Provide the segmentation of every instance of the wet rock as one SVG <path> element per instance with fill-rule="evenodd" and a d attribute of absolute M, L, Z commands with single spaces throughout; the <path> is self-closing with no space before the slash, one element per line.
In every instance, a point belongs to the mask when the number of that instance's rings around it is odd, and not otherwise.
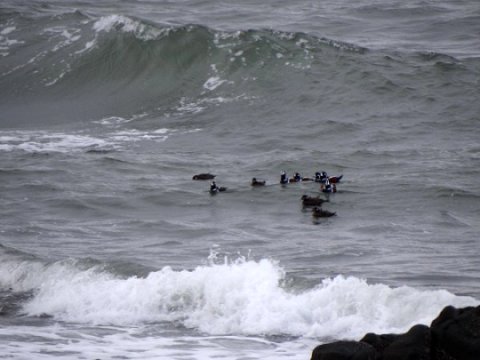
<path fill-rule="evenodd" d="M 312 360 L 480 360 L 480 306 L 457 309 L 452 306 L 445 307 L 437 318 L 433 320 L 430 327 L 423 325 L 415 325 L 407 332 L 403 334 L 380 334 L 368 333 L 359 341 L 339 341 L 318 346 L 312 352 Z"/>
<path fill-rule="evenodd" d="M 367 343 L 352 341 L 340 341 L 332 343 L 319 345 L 313 351 L 311 360 L 375 360 L 375 349 Z"/>
<path fill-rule="evenodd" d="M 435 320 L 431 324 L 433 343 L 436 359 L 441 359 L 476 360 L 480 359 L 480 306 L 457 309 L 451 306 L 445 308 Z"/>

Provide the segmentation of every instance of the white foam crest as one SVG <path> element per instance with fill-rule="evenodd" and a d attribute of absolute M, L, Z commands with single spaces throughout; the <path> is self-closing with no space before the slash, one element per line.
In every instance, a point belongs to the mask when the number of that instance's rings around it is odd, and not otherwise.
<path fill-rule="evenodd" d="M 25 131 L 20 132 L 15 131 L 13 132 L 0 132 L 0 151 L 22 151 L 35 153 L 42 152 L 60 152 L 65 153 L 77 150 L 84 150 L 90 148 L 103 148 L 111 144 L 104 140 L 99 138 L 86 135 L 78 134 L 50 133 L 43 132 Z"/>
<path fill-rule="evenodd" d="M 119 30 L 126 33 L 130 33 L 134 34 L 138 38 L 144 40 L 152 40 L 157 39 L 164 34 L 170 30 L 157 29 L 151 26 L 149 26 L 138 21 L 122 15 L 110 15 L 108 16 L 104 16 L 102 17 L 94 23 L 93 28 L 96 32 L 109 32 L 113 30 Z"/>
<path fill-rule="evenodd" d="M 134 120 L 135 120 L 135 118 L 127 119 L 117 116 L 110 116 L 100 120 L 94 121 L 93 122 L 93 123 L 111 127 L 116 127 L 122 124 L 130 122 Z"/>
<path fill-rule="evenodd" d="M 193 102 L 188 102 L 188 99 L 184 98 L 181 99 L 179 104 L 174 110 L 181 114 L 194 114 L 199 113 L 205 110 L 210 106 L 218 106 L 222 104 L 231 103 L 237 101 L 247 100 L 248 101 L 256 100 L 258 98 L 254 96 L 248 96 L 245 94 L 241 94 L 234 97 L 221 97 L 223 96 L 203 98 Z M 221 80 L 222 84 L 225 81 Z M 167 114 L 170 116 L 173 114 Z"/>
<path fill-rule="evenodd" d="M 358 338 L 367 332 L 373 331 L 378 333 L 401 332 L 418 323 L 428 324 L 445 305 L 464 306 L 479 303 L 474 298 L 456 296 L 444 290 L 432 291 L 421 291 L 409 287 L 391 288 L 383 284 L 372 285 L 361 279 L 341 276 L 325 280 L 315 288 L 300 292 L 292 292 L 282 286 L 286 272 L 274 261 L 264 259 L 259 261 L 241 261 L 216 265 L 200 266 L 191 271 L 175 271 L 168 267 L 151 273 L 145 278 L 133 277 L 122 279 L 93 270 L 76 270 L 69 264 L 59 263 L 43 269 L 35 269 L 35 274 L 18 276 L 13 272 L 12 279 L 3 281 L 21 288 L 37 288 L 35 297 L 25 305 L 24 310 L 31 315 L 49 314 L 59 319 L 67 321 L 120 325 L 162 321 L 180 322 L 185 326 L 213 335 L 237 334 L 248 335 L 280 334 L 313 337 Z"/>
<path fill-rule="evenodd" d="M 227 83 L 231 85 L 235 83 L 234 82 L 225 80 L 220 77 L 218 70 L 215 64 L 211 64 L 210 66 L 213 74 L 207 79 L 203 85 L 203 88 L 207 90 L 212 91 L 219 87 L 220 86 L 225 83 Z"/>
<path fill-rule="evenodd" d="M 1 259 L 0 266 L 0 287 L 5 288 L 10 288 L 14 291 L 20 292 L 32 290 L 38 286 L 38 282 L 36 279 L 32 279 L 32 275 L 34 276 L 40 272 L 43 266 L 40 262 L 27 261 L 6 259 Z"/>
<path fill-rule="evenodd" d="M 190 314 L 184 324 L 212 334 L 238 333 L 250 335 L 263 334 L 285 334 L 297 336 L 351 338 L 357 338 L 370 331 L 381 332 L 397 332 L 404 331 L 416 323 L 427 323 L 433 319 L 444 306 L 452 303 L 461 305 L 474 303 L 473 299 L 459 298 L 445 291 L 423 292 L 407 287 L 393 289 L 383 285 L 369 285 L 366 281 L 353 277 L 345 278 L 341 276 L 323 281 L 320 286 L 312 290 L 297 294 L 289 292 L 279 286 L 281 279 L 279 270 L 270 262 L 264 260 L 257 264 L 250 262 L 238 267 L 239 277 L 225 276 L 220 272 L 208 285 L 204 306 Z"/>
<path fill-rule="evenodd" d="M 164 141 L 168 138 L 168 134 L 172 131 L 170 129 L 163 128 L 150 131 L 142 131 L 134 129 L 124 130 L 117 131 L 111 134 L 112 139 L 118 142 L 131 141 L 149 140 L 158 141 Z"/>
<path fill-rule="evenodd" d="M 46 51 L 41 51 L 41 52 L 37 54 L 26 62 L 18 65 L 9 70 L 9 71 L 2 73 L 2 76 L 6 76 L 12 73 L 25 67 L 34 63 L 38 60 L 44 58 L 47 53 Z"/>
<path fill-rule="evenodd" d="M 7 26 L 3 28 L 0 32 L 0 55 L 3 56 L 7 56 L 9 55 L 9 51 L 10 49 L 13 45 L 24 44 L 24 41 L 9 38 L 8 34 L 9 35 L 11 34 L 16 30 L 16 26 L 11 26 L 7 24 Z"/>
<path fill-rule="evenodd" d="M 8 26 L 6 27 L 0 31 L 0 35 L 7 35 L 16 30 L 16 27 L 14 26 Z"/>
<path fill-rule="evenodd" d="M 97 41 L 97 40 L 95 37 L 93 40 L 86 42 L 86 43 L 83 49 L 81 49 L 75 52 L 75 54 L 79 55 L 89 51 L 96 45 Z"/>
<path fill-rule="evenodd" d="M 206 109 L 206 107 L 202 105 L 202 101 L 188 103 L 186 98 L 180 98 L 180 103 L 175 110 L 181 113 L 195 114 L 201 112 Z"/>
<path fill-rule="evenodd" d="M 88 135 L 80 133 L 74 133 L 70 134 L 64 133 L 50 133 L 43 131 L 0 131 L 0 151 L 12 152 L 13 151 L 24 151 L 30 153 L 43 153 L 56 152 L 65 153 L 95 149 L 104 149 L 109 150 L 116 148 L 126 143 L 134 143 L 141 140 L 154 141 L 165 141 L 169 136 L 174 131 L 166 128 L 160 128 L 147 131 L 143 131 L 132 129 L 117 130 L 106 133 L 101 137 Z M 109 127 L 116 128 L 122 124 L 131 121 L 136 118 L 126 119 L 119 117 L 110 117 L 101 120 L 96 123 Z"/>
<path fill-rule="evenodd" d="M 79 279 L 93 278 L 97 279 L 111 277 L 107 273 L 103 273 L 94 267 L 88 269 L 83 271 L 78 268 L 78 261 L 70 259 L 49 264 L 44 263 L 40 261 L 32 261 L 32 259 L 24 260 L 20 258 L 3 258 L 0 267 L 0 286 L 10 288 L 14 291 L 21 292 L 36 290 L 40 287 L 52 287 L 61 282 L 70 282 L 74 283 L 79 281 Z"/>
<path fill-rule="evenodd" d="M 203 88 L 204 88 L 211 91 L 215 90 L 217 88 L 227 81 L 228 80 L 223 80 L 218 76 L 214 76 L 207 79 L 207 81 L 203 84 Z"/>
<path fill-rule="evenodd" d="M 149 115 L 147 114 L 149 113 L 138 113 L 140 114 L 135 114 L 128 118 L 124 118 L 119 116 L 110 116 L 103 118 L 99 120 L 93 121 L 93 123 L 103 125 L 103 126 L 116 128 L 123 124 L 127 123 L 144 118 Z"/>
<path fill-rule="evenodd" d="M 242 34 L 242 32 L 241 31 L 231 32 L 227 32 L 217 31 L 219 32 L 215 32 L 213 41 L 215 45 L 219 48 L 230 48 L 235 46 L 240 38 Z M 226 41 L 231 41 L 233 40 L 235 42 L 226 43 L 222 43 Z"/>
<path fill-rule="evenodd" d="M 51 86 L 55 84 L 59 81 L 71 70 L 70 65 L 67 65 L 67 70 L 60 73 L 57 77 L 50 81 L 46 83 L 45 82 L 45 86 Z"/>
<path fill-rule="evenodd" d="M 54 48 L 50 51 L 55 52 L 74 43 L 82 37 L 78 34 L 80 33 L 80 29 L 69 29 L 65 27 L 61 26 L 46 28 L 43 32 L 43 34 L 47 34 L 53 37 L 57 37 L 61 40 L 53 47 Z"/>

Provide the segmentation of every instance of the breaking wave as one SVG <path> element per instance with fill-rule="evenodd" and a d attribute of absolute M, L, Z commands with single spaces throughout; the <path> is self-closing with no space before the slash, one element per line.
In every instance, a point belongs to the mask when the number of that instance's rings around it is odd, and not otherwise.
<path fill-rule="evenodd" d="M 0 94 L 7 105 L 4 110 L 4 126 L 32 123 L 31 114 L 35 114 L 35 122 L 42 123 L 89 121 L 118 116 L 124 118 L 147 114 L 151 117 L 167 115 L 180 110 L 193 113 L 218 103 L 250 100 L 286 87 L 295 95 L 301 89 L 311 86 L 322 92 L 326 103 L 333 95 L 336 102 L 339 94 L 346 96 L 356 88 L 374 93 L 402 95 L 412 90 L 404 88 L 401 80 L 391 80 L 389 74 L 378 73 L 378 63 L 383 62 L 385 67 L 409 65 L 413 61 L 424 64 L 417 70 L 436 73 L 439 62 L 455 65 L 443 70 L 466 72 L 456 59 L 442 54 L 422 53 L 412 57 L 392 54 L 385 56 L 357 45 L 304 33 L 258 29 L 231 31 L 222 31 L 196 24 L 177 26 L 157 24 L 122 15 L 110 15 L 94 18 L 78 11 L 53 18 L 35 18 L 33 25 L 37 31 L 27 31 L 32 25 L 32 20 L 22 17 L 13 17 L 4 25 L 0 26 L 0 50 L 2 57 L 0 68 Z M 305 84 L 305 75 L 310 78 L 311 84 Z M 376 70 L 361 70 L 373 65 Z"/>
<path fill-rule="evenodd" d="M 275 261 L 264 259 L 257 261 L 242 259 L 222 262 L 214 261 L 191 270 L 175 270 L 169 267 L 150 272 L 146 275 L 123 275 L 107 270 L 104 265 L 87 260 L 67 260 L 48 263 L 20 254 L 13 254 L 2 247 L 0 271 L 0 287 L 11 288 L 15 293 L 30 292 L 34 294 L 23 305 L 22 311 L 29 315 L 38 316 L 48 315 L 60 320 L 84 323 L 120 325 L 157 322 L 172 322 L 210 334 L 277 335 L 320 337 L 356 338 L 369 331 L 384 333 L 404 331 L 415 323 L 429 323 L 444 306 L 452 304 L 458 306 L 472 305 L 479 302 L 472 298 L 456 296 L 444 290 L 419 290 L 406 286 L 394 288 L 381 284 L 370 284 L 364 279 L 342 276 L 324 279 L 314 288 L 299 290 L 289 289 L 286 271 Z"/>

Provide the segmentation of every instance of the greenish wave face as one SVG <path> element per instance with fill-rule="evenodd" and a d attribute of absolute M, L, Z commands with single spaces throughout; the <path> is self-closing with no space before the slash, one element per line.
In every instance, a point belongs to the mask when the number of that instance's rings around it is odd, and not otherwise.
<path fill-rule="evenodd" d="M 33 113 L 36 125 L 89 122 L 111 116 L 130 117 L 145 114 L 152 118 L 168 116 L 180 107 L 195 112 L 195 107 L 241 99 L 260 99 L 271 112 L 289 113 L 292 103 L 310 109 L 307 117 L 318 112 L 335 115 L 345 102 L 352 102 L 362 111 L 405 97 L 423 97 L 418 92 L 440 74 L 438 93 L 442 97 L 443 84 L 448 85 L 452 76 L 457 78 L 455 85 L 473 93 L 478 92 L 474 80 L 478 73 L 478 66 L 460 61 L 451 56 L 429 52 L 404 52 L 371 50 L 357 45 L 304 33 L 260 29 L 223 31 L 195 24 L 182 26 L 162 25 L 124 15 L 93 16 L 79 11 L 60 15 L 43 14 L 31 17 L 9 14 L 8 20 L 0 29 L 0 41 L 3 56 L 0 69 L 0 108 L 3 114 L 2 125 L 6 127 L 31 125 Z M 424 78 L 417 88 L 412 88 L 411 81 Z"/>

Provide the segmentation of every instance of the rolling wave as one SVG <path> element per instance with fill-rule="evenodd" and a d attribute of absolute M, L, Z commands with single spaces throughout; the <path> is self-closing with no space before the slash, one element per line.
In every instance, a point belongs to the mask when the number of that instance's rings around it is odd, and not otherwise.
<path fill-rule="evenodd" d="M 420 291 L 409 287 L 393 288 L 380 284 L 369 284 L 363 279 L 339 276 L 323 280 L 313 288 L 293 292 L 286 287 L 285 270 L 273 261 L 264 259 L 257 261 L 242 259 L 231 261 L 217 262 L 213 253 L 209 265 L 198 266 L 194 269 L 177 271 L 167 267 L 141 275 L 116 274 L 113 268 L 88 260 L 64 260 L 46 264 L 38 259 L 25 259 L 24 255 L 1 247 L 0 284 L 2 288 L 10 288 L 14 293 L 31 292 L 32 296 L 24 300 L 21 311 L 32 316 L 52 316 L 57 319 L 84 323 L 121 325 L 134 323 L 167 322 L 181 323 L 185 326 L 210 334 L 279 335 L 323 337 L 333 336 L 355 338 L 368 331 L 391 332 L 403 331 L 417 322 L 428 322 L 443 307 L 449 304 L 464 305 L 477 303 L 473 298 L 456 296 L 444 290 L 430 291 Z"/>
<path fill-rule="evenodd" d="M 104 81 L 120 81 L 119 86 L 133 86 L 132 82 L 147 83 L 142 85 L 173 90 L 173 80 L 189 79 L 191 86 L 196 84 L 201 89 L 210 89 L 206 76 L 217 71 L 231 76 L 242 67 L 256 68 L 272 66 L 276 63 L 298 67 L 307 66 L 312 55 L 328 48 L 362 54 L 366 49 L 355 45 L 323 38 L 319 38 L 302 33 L 292 33 L 268 30 L 242 30 L 234 32 L 217 31 L 200 25 L 170 26 L 162 26 L 119 15 L 110 15 L 92 21 L 85 16 L 77 15 L 69 22 L 52 26 L 50 21 L 48 28 L 39 29 L 42 36 L 26 38 L 22 37 L 22 30 L 14 24 L 3 30 L 11 39 L 11 49 L 26 51 L 30 48 L 37 50 L 26 63 L 10 67 L 2 70 L 2 78 L 25 74 L 32 65 L 40 69 L 43 87 L 50 87 L 64 83 L 78 87 L 85 83 L 100 83 Z M 47 72 L 46 64 L 53 62 L 54 67 Z M 40 52 L 33 42 L 41 41 Z M 16 42 L 21 43 L 22 47 L 15 46 Z M 60 66 L 60 61 L 66 65 Z"/>
<path fill-rule="evenodd" d="M 237 102 L 282 92 L 285 87 L 290 89 L 286 97 L 296 97 L 299 90 L 314 89 L 321 92 L 323 101 L 337 106 L 360 91 L 370 92 L 373 97 L 391 95 L 392 99 L 412 93 L 412 89 L 405 84 L 405 78 L 392 75 L 391 67 L 398 74 L 419 77 L 436 75 L 439 68 L 444 72 L 461 72 L 462 79 L 471 79 L 471 74 L 456 58 L 436 53 L 422 52 L 417 55 L 396 54 L 380 55 L 361 46 L 305 33 L 257 29 L 232 31 L 222 31 L 196 24 L 178 26 L 162 25 L 123 15 L 108 15 L 95 18 L 77 11 L 59 16 L 44 15 L 32 20 L 35 31 L 31 31 L 32 19 L 13 17 L 0 29 L 0 43 L 3 59 L 0 69 L 0 94 L 4 103 L 4 125 L 31 124 L 31 114 L 36 113 L 36 123 L 75 122 L 114 118 L 132 118 L 142 116 L 168 116 L 172 113 L 197 113 L 208 107 L 230 102 Z M 310 92 L 296 100 L 301 104 L 319 102 Z"/>

